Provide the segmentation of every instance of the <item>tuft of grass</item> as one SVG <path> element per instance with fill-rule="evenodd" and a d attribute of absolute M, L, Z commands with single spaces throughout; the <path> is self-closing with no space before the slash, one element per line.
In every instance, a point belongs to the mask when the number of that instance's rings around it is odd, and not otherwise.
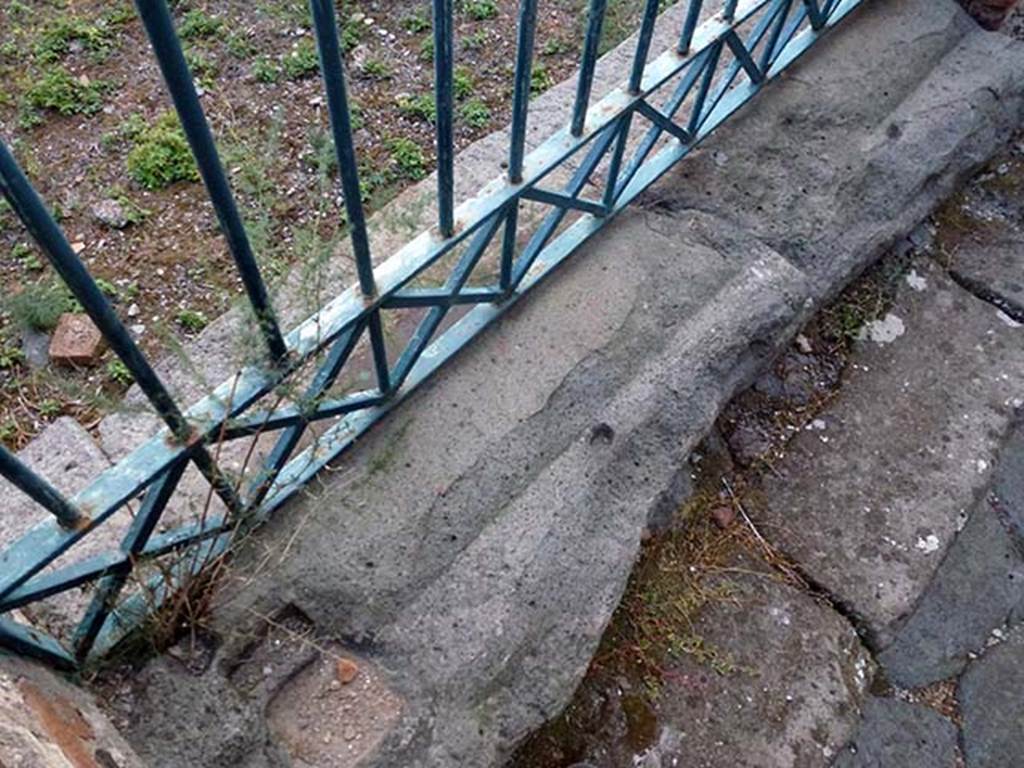
<path fill-rule="evenodd" d="M 120 359 L 115 359 L 108 362 L 105 368 L 105 374 L 114 383 L 124 386 L 130 385 L 135 379 L 125 364 Z"/>
<path fill-rule="evenodd" d="M 392 67 L 383 60 L 375 59 L 367 60 L 363 68 L 363 74 L 368 77 L 380 80 L 389 79 L 394 76 Z"/>
<path fill-rule="evenodd" d="M 198 181 L 199 173 L 176 114 L 168 111 L 151 124 L 135 133 L 132 139 L 134 145 L 126 160 L 128 173 L 137 183 L 150 190 L 160 189 L 179 181 Z"/>
<path fill-rule="evenodd" d="M 432 123 L 436 122 L 437 117 L 436 104 L 433 94 L 429 93 L 425 93 L 414 97 L 403 96 L 398 99 L 398 106 L 399 110 L 403 115 L 423 120 Z"/>
<path fill-rule="evenodd" d="M 283 73 L 281 67 L 268 56 L 259 56 L 253 61 L 252 68 L 252 75 L 258 82 L 267 83 L 275 83 L 279 81 Z"/>
<path fill-rule="evenodd" d="M 57 282 L 39 282 L 28 286 L 20 292 L 5 299 L 3 303 L 4 312 L 9 313 L 15 325 L 21 328 L 46 332 L 55 328 L 60 317 L 67 312 L 79 311 L 81 307 L 64 285 Z"/>
<path fill-rule="evenodd" d="M 182 309 L 176 314 L 175 319 L 178 324 L 186 331 L 190 333 L 197 333 L 203 330 L 209 323 L 207 316 L 201 311 L 186 309 Z"/>
<path fill-rule="evenodd" d="M 431 29 L 432 25 L 430 11 L 428 7 L 420 7 L 402 17 L 400 23 L 403 29 L 411 33 L 418 34 Z"/>
<path fill-rule="evenodd" d="M 192 40 L 212 37 L 220 33 L 224 26 L 224 22 L 200 9 L 194 9 L 187 12 L 182 19 L 178 28 L 178 35 L 185 40 Z"/>
<path fill-rule="evenodd" d="M 297 80 L 315 74 L 319 69 L 319 61 L 318 54 L 315 44 L 309 40 L 302 40 L 287 54 L 281 59 L 281 68 L 285 77 L 290 80 Z"/>
<path fill-rule="evenodd" d="M 482 48 L 487 44 L 488 36 L 486 30 L 480 30 L 467 36 L 462 39 L 462 46 L 468 50 L 477 50 Z"/>
<path fill-rule="evenodd" d="M 453 74 L 453 94 L 455 99 L 461 101 L 471 96 L 475 89 L 475 81 L 472 73 L 467 67 L 457 67 Z"/>
<path fill-rule="evenodd" d="M 418 181 L 425 177 L 427 172 L 427 160 L 421 148 L 414 142 L 406 138 L 392 138 L 387 143 L 391 159 L 397 167 L 401 175 L 411 180 Z"/>
<path fill-rule="evenodd" d="M 531 72 L 530 85 L 531 94 L 536 95 L 542 93 L 550 88 L 554 85 L 553 79 L 546 65 L 542 62 L 536 62 Z"/>
<path fill-rule="evenodd" d="M 36 79 L 26 93 L 27 102 L 34 108 L 52 110 L 64 115 L 82 114 L 93 115 L 102 108 L 103 96 L 107 89 L 107 84 L 101 81 L 92 81 L 84 76 L 74 77 L 63 65 L 54 65 L 49 67 Z"/>
<path fill-rule="evenodd" d="M 494 18 L 498 15 L 498 7 L 495 0 L 464 0 L 462 4 L 464 12 L 472 19 L 478 21 L 482 21 Z"/>
<path fill-rule="evenodd" d="M 113 49 L 115 41 L 115 31 L 112 25 L 105 20 L 98 22 L 92 22 L 73 16 L 60 16 L 47 24 L 40 33 L 35 46 L 35 53 L 38 61 L 42 63 L 54 63 L 70 52 L 73 43 L 78 43 L 97 60 L 105 59 Z"/>
<path fill-rule="evenodd" d="M 418 53 L 420 60 L 427 62 L 432 62 L 434 58 L 435 50 L 433 37 L 425 37 L 421 42 L 419 46 Z"/>
<path fill-rule="evenodd" d="M 458 110 L 458 117 L 470 127 L 474 129 L 480 129 L 488 126 L 491 120 L 492 116 L 490 109 L 484 103 L 478 99 L 474 99 L 462 104 Z"/>

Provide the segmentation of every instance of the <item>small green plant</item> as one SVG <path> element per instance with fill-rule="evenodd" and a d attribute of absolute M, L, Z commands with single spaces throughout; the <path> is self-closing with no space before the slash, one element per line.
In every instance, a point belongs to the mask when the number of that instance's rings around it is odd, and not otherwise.
<path fill-rule="evenodd" d="M 24 243 L 16 243 L 11 250 L 11 258 L 21 263 L 21 266 L 30 271 L 37 271 L 42 269 L 44 265 L 34 250 L 28 245 Z"/>
<path fill-rule="evenodd" d="M 424 32 L 430 29 L 432 25 L 431 21 L 430 12 L 427 7 L 420 7 L 405 15 L 401 20 L 401 25 L 406 31 L 416 34 Z"/>
<path fill-rule="evenodd" d="M 72 44 L 76 42 L 93 55 L 94 59 L 101 60 L 108 56 L 114 46 L 114 31 L 109 23 L 102 19 L 99 23 L 90 22 L 73 16 L 59 16 L 44 27 L 40 34 L 35 46 L 35 52 L 39 63 L 53 63 L 70 52 Z"/>
<path fill-rule="evenodd" d="M 432 123 L 436 122 L 437 116 L 435 99 L 431 93 L 425 93 L 414 97 L 403 96 L 398 99 L 398 107 L 400 112 L 404 115 L 420 119 Z"/>
<path fill-rule="evenodd" d="M 281 63 L 282 70 L 286 78 L 293 80 L 300 79 L 316 73 L 319 68 L 319 62 L 317 50 L 315 44 L 309 40 L 302 40 L 287 54 L 282 58 Z"/>
<path fill-rule="evenodd" d="M 492 117 L 490 110 L 483 102 L 478 99 L 473 99 L 460 106 L 458 113 L 459 118 L 463 121 L 470 127 L 474 129 L 480 129 L 489 125 Z"/>
<path fill-rule="evenodd" d="M 205 314 L 200 311 L 188 309 L 182 309 L 175 316 L 176 322 L 186 331 L 190 333 L 197 333 L 203 330 L 208 324 L 208 320 Z"/>
<path fill-rule="evenodd" d="M 282 69 L 277 63 L 267 56 L 259 56 L 253 61 L 252 68 L 252 75 L 258 82 L 267 83 L 275 83 L 282 77 Z"/>
<path fill-rule="evenodd" d="M 390 65 L 384 61 L 379 59 L 371 59 L 366 61 L 363 67 L 363 74 L 370 78 L 382 80 L 389 79 L 393 76 L 393 71 Z"/>
<path fill-rule="evenodd" d="M 187 63 L 193 75 L 205 89 L 211 90 L 216 77 L 219 72 L 219 66 L 214 60 L 202 52 L 194 48 L 186 48 L 184 52 Z"/>
<path fill-rule="evenodd" d="M 425 37 L 419 45 L 418 54 L 421 61 L 428 62 L 433 62 L 435 50 L 433 37 Z"/>
<path fill-rule="evenodd" d="M 106 364 L 105 369 L 106 376 L 112 381 L 118 384 L 126 386 L 131 384 L 134 380 L 130 371 L 124 363 L 118 359 L 113 359 Z"/>
<path fill-rule="evenodd" d="M 28 286 L 18 293 L 4 300 L 4 311 L 8 312 L 17 327 L 40 331 L 50 331 L 55 327 L 62 314 L 81 309 L 65 286 L 56 282 L 39 282 Z"/>
<path fill-rule="evenodd" d="M 393 138 L 388 141 L 388 147 L 391 157 L 402 176 L 415 181 L 425 177 L 427 170 L 427 160 L 421 148 L 414 142 L 406 138 Z"/>
<path fill-rule="evenodd" d="M 488 36 L 487 31 L 482 29 L 467 36 L 462 39 L 462 45 L 468 50 L 477 50 L 482 48 L 487 44 Z"/>
<path fill-rule="evenodd" d="M 241 32 L 231 32 L 225 39 L 225 46 L 229 53 L 239 59 L 247 59 L 255 54 L 258 50 L 256 45 L 251 41 L 247 35 Z"/>
<path fill-rule="evenodd" d="M 357 47 L 362 38 L 365 27 L 360 18 L 353 18 L 345 21 L 341 28 L 340 43 L 343 52 L 348 52 Z"/>
<path fill-rule="evenodd" d="M 103 95 L 107 88 L 106 84 L 101 81 L 92 81 L 84 76 L 74 77 L 61 64 L 49 67 L 34 82 L 26 93 L 27 102 L 34 108 L 52 110 L 64 115 L 82 114 L 91 115 L 99 111 L 102 106 Z"/>
<path fill-rule="evenodd" d="M 134 147 L 128 154 L 126 162 L 129 175 L 142 186 L 151 190 L 160 189 L 178 181 L 196 181 L 199 177 L 198 170 L 176 114 L 168 111 L 147 127 L 138 132 L 133 139 Z"/>
<path fill-rule="evenodd" d="M 178 29 L 179 36 L 185 40 L 190 40 L 211 37 L 218 34 L 223 29 L 223 22 L 219 19 L 206 13 L 200 9 L 194 9 L 187 12 L 182 19 Z"/>
<path fill-rule="evenodd" d="M 530 85 L 531 94 L 536 95 L 542 93 L 554 85 L 553 79 L 546 65 L 542 62 L 538 62 L 534 66 L 531 72 Z"/>
<path fill-rule="evenodd" d="M 548 38 L 543 47 L 541 53 L 545 56 L 552 56 L 570 53 L 573 49 L 573 45 L 564 38 L 560 37 Z"/>
<path fill-rule="evenodd" d="M 62 412 L 63 408 L 62 404 L 58 400 L 52 399 L 45 399 L 38 405 L 38 410 L 41 415 L 46 418 L 52 418 L 57 416 Z"/>
<path fill-rule="evenodd" d="M 491 19 L 498 15 L 498 7 L 495 0 L 464 0 L 463 5 L 464 12 L 473 20 L 480 21 Z"/>
<path fill-rule="evenodd" d="M 10 369 L 21 363 L 24 359 L 24 354 L 19 348 L 15 347 L 0 346 L 0 370 L 5 370 Z"/>
<path fill-rule="evenodd" d="M 473 74 L 467 67 L 457 67 L 453 74 L 453 95 L 456 100 L 462 100 L 472 95 L 474 91 L 475 85 Z"/>
<path fill-rule="evenodd" d="M 119 296 L 119 290 L 116 285 L 103 278 L 96 278 L 95 281 L 98 288 L 107 296 L 116 300 Z"/>

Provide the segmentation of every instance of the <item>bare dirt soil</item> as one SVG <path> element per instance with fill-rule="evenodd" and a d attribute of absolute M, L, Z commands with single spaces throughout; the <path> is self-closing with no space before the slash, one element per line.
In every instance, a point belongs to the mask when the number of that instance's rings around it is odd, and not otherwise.
<path fill-rule="evenodd" d="M 241 298 L 241 285 L 188 152 L 142 28 L 129 0 L 13 0 L 0 5 L 0 132 L 60 222 L 68 238 L 143 348 L 154 356 L 169 353 Z M 180 36 L 265 277 L 272 282 L 299 261 L 322 259 L 347 232 L 306 0 L 179 0 L 171 3 Z M 336 4 L 349 79 L 363 194 L 369 210 L 377 210 L 403 188 L 428 174 L 433 166 L 433 43 L 430 3 L 419 0 L 361 0 Z M 109 352 L 91 367 L 56 368 L 45 359 L 46 338 L 60 315 L 76 305 L 7 206 L 0 201 L 0 442 L 18 449 L 56 417 L 69 414 L 90 428 L 113 406 L 130 383 L 129 373 Z M 511 100 L 517 7 L 516 0 L 457 0 L 456 8 L 456 144 L 459 149 L 507 123 Z M 570 75 L 577 65 L 587 0 L 551 0 L 541 5 L 531 88 L 538 93 Z M 606 51 L 633 30 L 642 0 L 612 0 L 601 45 Z"/>

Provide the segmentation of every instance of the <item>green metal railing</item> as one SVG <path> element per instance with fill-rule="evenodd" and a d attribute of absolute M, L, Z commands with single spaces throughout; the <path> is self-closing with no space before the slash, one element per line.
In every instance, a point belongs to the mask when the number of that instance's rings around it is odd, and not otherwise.
<path fill-rule="evenodd" d="M 457 205 L 454 192 L 452 0 L 433 0 L 437 158 L 437 224 L 374 268 L 360 193 L 356 154 L 334 5 L 331 0 L 309 0 L 358 281 L 286 335 L 281 329 L 221 163 L 165 0 L 136 0 L 136 5 L 246 291 L 266 352 L 266 363 L 245 368 L 185 411 L 167 391 L 0 138 L 0 190 L 165 423 L 164 429 L 69 499 L 1 447 L 0 473 L 50 514 L 0 555 L 0 644 L 70 669 L 107 650 L 154 610 L 154 599 L 126 588 L 132 575 L 147 560 L 186 550 L 198 555 L 181 560 L 185 569 L 223 554 L 239 531 L 257 526 L 312 477 L 575 251 L 864 0 L 688 0 L 677 44 L 653 59 L 650 53 L 660 2 L 647 0 L 637 35 L 635 54 L 628 80 L 592 105 L 592 88 L 607 0 L 591 0 L 570 123 L 528 153 L 525 148 L 538 0 L 520 0 L 507 177 Z M 95 587 L 73 637 L 66 643 L 11 618 L 11 611 L 91 583 Z M 225 511 L 160 533 L 156 530 L 189 465 L 198 468 L 222 503 Z M 230 478 L 218 465 L 213 446 L 256 435 L 275 435 L 273 447 L 250 478 Z M 54 562 L 135 500 L 140 502 L 118 548 L 55 568 Z M 374 388 L 341 395 L 331 390 L 365 348 L 375 377 Z M 389 350 L 382 317 L 388 312 L 426 310 L 401 348 Z M 299 370 L 315 363 L 317 370 L 291 404 L 262 407 L 263 400 L 295 380 Z M 499 255 L 494 280 L 471 286 L 469 277 L 493 243 Z M 443 265 L 448 272 L 438 287 L 414 287 L 417 277 Z M 331 423 L 314 444 L 299 450 L 304 435 L 313 422 Z M 548 211 L 538 224 L 525 221 L 521 213 L 527 201 Z M 558 189 L 551 188 L 558 171 L 572 169 L 569 180 Z M 155 594 L 165 596 L 174 584 L 154 584 Z"/>

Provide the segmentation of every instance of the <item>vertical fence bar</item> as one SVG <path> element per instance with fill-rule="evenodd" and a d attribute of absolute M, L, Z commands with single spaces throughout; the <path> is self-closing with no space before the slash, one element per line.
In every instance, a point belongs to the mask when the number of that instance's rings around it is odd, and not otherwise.
<path fill-rule="evenodd" d="M 452 0 L 433 0 L 433 11 L 435 78 L 437 170 L 439 218 L 439 228 L 443 237 L 451 237 L 454 231 L 454 197 L 453 84 L 453 69 L 454 65 L 453 42 Z"/>
<path fill-rule="evenodd" d="M 47 256 L 50 262 L 102 334 L 111 348 L 129 370 L 145 395 L 179 442 L 185 445 L 191 441 L 194 431 L 112 308 L 95 281 L 82 264 L 48 210 L 18 166 L 4 142 L 0 139 L 0 190 Z M 231 484 L 223 476 L 204 447 L 192 447 L 192 458 L 228 507 L 235 512 L 240 506 Z"/>
<path fill-rule="evenodd" d="M 635 95 L 640 92 L 642 80 L 653 36 L 654 29 L 659 9 L 659 0 L 647 0 L 641 25 L 629 83 L 629 93 Z"/>
<path fill-rule="evenodd" d="M 591 92 L 606 8 L 607 0 L 591 0 L 589 9 L 588 22 L 583 55 L 577 82 L 577 89 L 571 125 L 571 134 L 577 137 L 582 134 L 585 122 Z"/>
<path fill-rule="evenodd" d="M 517 54 L 514 78 L 513 103 L 509 153 L 508 179 L 511 184 L 519 184 L 522 180 L 526 130 L 530 92 L 532 62 L 536 23 L 537 0 L 520 0 L 517 42 Z M 500 288 L 505 292 L 510 288 L 517 230 L 519 205 L 515 199 L 509 206 L 503 234 L 499 281 Z"/>
<path fill-rule="evenodd" d="M 0 444 L 0 474 L 35 501 L 53 514 L 62 527 L 74 529 L 86 521 L 81 514 L 59 491 L 38 475 L 3 446 Z"/>
<path fill-rule="evenodd" d="M 677 48 L 678 52 L 682 54 L 686 53 L 690 50 L 693 38 L 699 19 L 703 4 L 703 0 L 690 0 L 679 42 Z"/>
<path fill-rule="evenodd" d="M 207 122 L 165 0 L 136 0 L 136 5 L 200 172 L 255 314 L 272 359 L 277 363 L 287 356 L 287 348 L 280 330 L 263 280 L 217 151 L 211 131 Z"/>
<path fill-rule="evenodd" d="M 127 564 L 102 578 L 82 619 L 75 629 L 72 639 L 72 646 L 76 659 L 81 661 L 86 658 L 117 598 L 131 574 L 135 558 L 143 551 L 186 468 L 188 462 L 180 461 L 168 469 L 165 473 L 146 493 L 141 506 L 121 544 L 121 551 L 130 556 Z"/>
<path fill-rule="evenodd" d="M 364 296 L 372 296 L 376 293 L 366 221 L 362 203 L 351 121 L 333 2 L 329 0 L 309 0 L 316 36 L 336 154 L 360 286 Z"/>
<path fill-rule="evenodd" d="M 124 363 L 157 411 L 180 440 L 186 440 L 192 431 L 179 409 L 108 303 L 102 292 L 83 266 L 48 210 L 17 165 L 4 142 L 0 139 L 0 188 L 16 213 L 47 255 L 56 270 L 100 330 L 113 350 Z"/>
<path fill-rule="evenodd" d="M 736 11 L 738 4 L 738 0 L 725 0 L 725 5 L 723 13 L 723 17 L 725 21 L 730 22 L 735 19 Z"/>
<path fill-rule="evenodd" d="M 514 82 L 508 177 L 511 183 L 516 184 L 521 183 L 525 150 L 525 139 L 529 100 L 532 62 L 536 22 L 537 0 L 521 0 L 518 27 L 517 54 Z"/>

